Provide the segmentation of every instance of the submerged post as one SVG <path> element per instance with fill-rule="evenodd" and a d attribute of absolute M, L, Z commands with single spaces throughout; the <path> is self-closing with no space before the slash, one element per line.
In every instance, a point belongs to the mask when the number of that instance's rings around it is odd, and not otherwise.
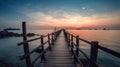
<path fill-rule="evenodd" d="M 96 62 L 97 58 L 98 48 L 98 41 L 92 41 L 91 44 L 91 48 L 90 59 L 95 62 Z"/>
<path fill-rule="evenodd" d="M 25 55 L 26 55 L 27 55 L 26 58 L 25 57 L 26 61 L 27 67 L 31 67 L 31 64 L 30 55 L 28 55 L 27 54 L 29 54 L 29 48 L 28 43 L 25 43 L 23 46 Z M 26 22 L 22 22 L 22 26 L 23 36 L 23 40 L 26 41 L 27 40 L 26 27 Z"/>
<path fill-rule="evenodd" d="M 76 54 L 78 57 L 79 53 L 79 36 L 76 36 Z"/>

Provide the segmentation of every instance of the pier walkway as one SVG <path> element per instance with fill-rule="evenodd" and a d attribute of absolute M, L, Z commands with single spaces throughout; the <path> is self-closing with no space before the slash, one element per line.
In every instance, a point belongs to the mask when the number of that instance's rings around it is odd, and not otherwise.
<path fill-rule="evenodd" d="M 52 45 L 52 50 L 49 52 L 51 53 L 47 55 L 45 61 L 44 61 L 40 63 L 40 67 L 76 67 L 76 64 L 75 64 L 73 56 L 70 50 L 69 49 L 64 36 L 63 31 L 62 31 L 55 42 L 54 43 L 53 47 Z"/>

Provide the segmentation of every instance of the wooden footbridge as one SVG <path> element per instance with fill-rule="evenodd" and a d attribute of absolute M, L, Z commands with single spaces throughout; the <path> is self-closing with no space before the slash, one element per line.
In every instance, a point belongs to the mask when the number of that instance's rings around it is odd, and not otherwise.
<path fill-rule="evenodd" d="M 26 61 L 26 66 L 29 67 L 103 67 L 99 64 L 98 64 L 96 60 L 97 60 L 98 49 L 102 50 L 110 54 L 111 54 L 116 57 L 120 58 L 120 53 L 116 52 L 104 47 L 99 45 L 97 41 L 92 41 L 90 42 L 86 40 L 79 38 L 79 36 L 74 36 L 74 35 L 67 32 L 66 30 L 62 29 L 54 32 L 47 35 L 41 35 L 40 37 L 28 40 L 27 41 L 26 30 L 26 22 L 23 22 L 22 26 L 23 30 L 23 39 L 24 41 L 17 44 L 18 46 L 23 45 L 24 51 L 24 55 L 20 57 L 21 60 L 25 59 Z M 79 41 L 82 41 L 86 43 L 90 44 L 91 48 L 90 56 L 87 56 L 79 47 L 80 44 Z M 36 40 L 40 40 L 41 45 L 40 45 L 32 50 L 33 51 L 29 51 L 29 45 L 28 43 Z M 39 52 L 39 56 L 34 59 L 35 60 L 31 60 L 31 54 L 35 53 L 33 52 Z M 80 58 L 80 54 L 78 53 L 80 53 L 86 58 L 84 59 Z M 47 38 L 47 41 L 44 40 L 44 38 Z M 49 46 L 45 47 L 46 43 Z M 37 62 L 39 63 L 36 63 Z"/>

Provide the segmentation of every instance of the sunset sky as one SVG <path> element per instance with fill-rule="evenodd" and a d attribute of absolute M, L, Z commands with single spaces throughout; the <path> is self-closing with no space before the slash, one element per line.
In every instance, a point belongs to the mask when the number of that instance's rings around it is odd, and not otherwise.
<path fill-rule="evenodd" d="M 56 27 L 61 27 L 78 28 L 98 28 L 105 27 L 113 29 L 120 29 L 120 0 L 0 0 L 0 29 L 11 27 L 14 27 L 21 28 L 21 22 L 24 21 L 29 22 L 27 23 L 29 28 L 30 29 L 48 29 Z"/>

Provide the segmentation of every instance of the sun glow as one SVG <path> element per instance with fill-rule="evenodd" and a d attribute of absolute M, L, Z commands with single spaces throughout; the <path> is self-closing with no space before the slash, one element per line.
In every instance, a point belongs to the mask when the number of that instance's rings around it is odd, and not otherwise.
<path fill-rule="evenodd" d="M 104 24 L 109 25 L 109 22 L 116 22 L 114 21 L 119 20 L 117 15 L 113 14 L 117 17 L 111 17 L 114 15 L 99 15 L 101 14 L 95 15 L 83 16 L 79 14 L 75 13 L 67 14 L 69 13 L 61 13 L 59 16 L 59 13 L 54 12 L 50 14 L 48 14 L 41 12 L 35 12 L 27 14 L 27 16 L 34 20 L 34 23 L 30 23 L 31 26 L 36 26 L 37 27 L 42 26 L 42 27 L 46 26 L 55 27 L 68 27 L 77 28 L 88 27 L 92 26 L 103 25 Z"/>

